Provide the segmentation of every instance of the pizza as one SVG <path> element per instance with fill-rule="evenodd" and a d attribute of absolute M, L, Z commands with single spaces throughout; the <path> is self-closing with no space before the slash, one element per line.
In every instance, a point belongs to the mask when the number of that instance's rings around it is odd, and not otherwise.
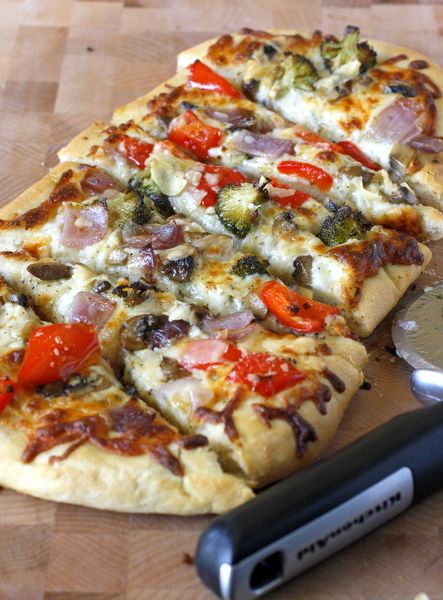
<path fill-rule="evenodd" d="M 357 28 L 348 28 L 343 37 L 248 30 L 205 43 L 179 56 L 184 70 L 148 94 L 115 110 L 111 124 L 96 121 L 59 152 L 60 163 L 40 181 L 0 210 L 0 447 L 5 458 L 0 469 L 0 484 L 43 498 L 121 511 L 191 514 L 222 512 L 250 499 L 255 491 L 308 465 L 326 450 L 353 395 L 363 383 L 367 351 L 358 336 L 369 336 L 425 268 L 432 255 L 426 243 L 443 237 L 443 216 L 440 200 L 439 69 L 409 51 L 402 54 L 384 45 L 360 40 Z"/>

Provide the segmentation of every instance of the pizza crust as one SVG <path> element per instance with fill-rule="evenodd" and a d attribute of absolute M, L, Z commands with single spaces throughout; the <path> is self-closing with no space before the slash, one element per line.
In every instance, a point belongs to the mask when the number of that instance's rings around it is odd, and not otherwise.
<path fill-rule="evenodd" d="M 151 99 L 162 93 L 168 93 L 171 87 L 177 87 L 186 83 L 187 77 L 187 72 L 183 69 L 166 81 L 160 84 L 146 94 L 115 109 L 112 116 L 111 122 L 116 125 L 132 120 L 139 120 L 146 114 L 147 110 L 146 103 Z M 63 148 L 58 154 L 63 151 Z"/>
<path fill-rule="evenodd" d="M 413 282 L 417 279 L 431 260 L 432 254 L 429 248 L 419 243 L 419 248 L 423 255 L 424 260 L 422 265 L 410 265 L 406 267 L 399 265 L 388 265 L 378 271 L 377 276 L 366 279 L 362 287 L 361 297 L 357 307 L 353 310 L 347 312 L 345 316 L 351 328 L 359 335 L 363 337 L 370 335 L 375 328 L 388 314 L 394 308 Z"/>
<path fill-rule="evenodd" d="M 21 462 L 21 455 L 26 443 L 26 437 L 24 433 L 0 426 L 0 483 L 17 491 L 48 500 L 72 503 L 96 508 L 126 512 L 190 515 L 224 512 L 252 498 L 254 494 L 240 479 L 222 472 L 215 455 L 204 449 L 196 449 L 191 451 L 179 450 L 179 457 L 185 473 L 183 477 L 175 476 L 148 455 L 131 457 L 119 455 L 104 451 L 88 443 L 75 450 L 67 459 L 49 464 L 48 459 L 52 456 L 59 456 L 68 448 L 66 444 L 41 454 L 28 464 Z"/>
<path fill-rule="evenodd" d="M 64 162 L 54 167 L 45 176 L 23 192 L 16 198 L 0 208 L 0 219 L 12 219 L 21 214 L 38 206 L 48 198 L 53 189 L 55 184 L 59 179 L 63 173 L 71 169 L 76 172 L 79 166 L 78 163 Z"/>
<path fill-rule="evenodd" d="M 87 160 L 92 157 L 91 148 L 95 145 L 101 146 L 108 135 L 105 130 L 107 126 L 103 121 L 98 120 L 74 137 L 66 146 L 59 150 L 58 155 L 59 160 L 63 163 L 71 164 L 76 161 L 80 157 L 84 157 L 84 160 L 90 164 L 94 163 L 106 169 L 107 168 L 115 167 L 113 160 L 104 154 L 100 155 L 100 161 Z"/>

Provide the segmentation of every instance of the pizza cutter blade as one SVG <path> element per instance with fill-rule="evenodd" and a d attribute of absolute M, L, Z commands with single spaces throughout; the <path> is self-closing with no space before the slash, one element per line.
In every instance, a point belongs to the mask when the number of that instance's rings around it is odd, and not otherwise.
<path fill-rule="evenodd" d="M 197 572 L 205 584 L 224 600 L 247 600 L 261 597 L 366 535 L 401 513 L 413 504 L 438 490 L 443 483 L 443 401 L 443 355 L 442 335 L 443 330 L 443 282 L 426 289 L 425 293 L 408 300 L 395 318 L 393 334 L 398 353 L 417 369 L 411 376 L 411 389 L 425 407 L 397 416 L 330 457 L 271 487 L 249 502 L 218 518 L 204 531 L 199 540 L 196 555 Z"/>
<path fill-rule="evenodd" d="M 411 376 L 411 389 L 418 400 L 425 405 L 441 400 L 440 375 L 439 371 L 443 371 L 443 282 L 439 281 L 425 288 L 424 292 L 416 294 L 402 302 L 394 318 L 392 328 L 392 337 L 398 355 L 418 371 L 413 372 Z"/>

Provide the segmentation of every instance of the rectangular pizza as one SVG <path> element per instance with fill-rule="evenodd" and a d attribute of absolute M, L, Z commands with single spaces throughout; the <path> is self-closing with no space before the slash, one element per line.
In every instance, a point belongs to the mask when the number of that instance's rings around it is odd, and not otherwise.
<path fill-rule="evenodd" d="M 0 417 L 0 484 L 38 497 L 113 510 L 186 515 L 223 512 L 252 498 L 255 491 L 312 463 L 326 450 L 350 401 L 363 382 L 368 354 L 360 338 L 371 334 L 427 266 L 432 254 L 426 243 L 443 238 L 441 190 L 441 70 L 422 55 L 381 43 L 360 41 L 358 28 L 348 27 L 341 39 L 330 35 L 246 30 L 204 43 L 179 55 L 181 71 L 153 91 L 115 110 L 111 125 L 98 120 L 59 152 L 60 164 L 0 211 Z"/>

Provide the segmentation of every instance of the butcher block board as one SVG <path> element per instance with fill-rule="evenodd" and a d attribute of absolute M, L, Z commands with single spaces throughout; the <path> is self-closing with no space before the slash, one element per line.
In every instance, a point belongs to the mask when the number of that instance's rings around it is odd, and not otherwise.
<path fill-rule="evenodd" d="M 413 47 L 442 62 L 443 6 L 433 5 L 426 0 L 403 0 L 404 4 L 358 0 L 222 0 L 210 3 L 204 0 L 119 0 L 113 1 L 51 0 L 2 0 L 0 24 L 0 137 L 3 143 L 0 164 L 0 204 L 6 203 L 43 175 L 56 161 L 56 151 L 96 118 L 109 119 L 113 108 L 143 94 L 174 73 L 177 52 L 216 35 L 247 26 L 255 28 L 295 28 L 308 31 L 318 28 L 339 34 L 348 23 L 359 25 L 366 36 Z M 198 536 L 212 519 L 126 515 L 42 501 L 0 489 L 0 600 L 207 600 L 215 597 L 199 583 L 192 561 Z M 378 531 L 268 597 L 277 600 L 300 598 L 312 600 L 412 600 L 420 592 L 426 592 L 431 600 L 443 600 L 443 491 L 420 504 Z M 408 389 L 409 367 L 393 354 L 390 332 L 391 314 L 367 342 L 371 355 L 365 378 L 373 387 L 357 393 L 329 452 L 335 451 L 397 414 L 419 407 Z M 443 277 L 443 243 L 433 245 L 434 258 L 417 288 Z"/>

